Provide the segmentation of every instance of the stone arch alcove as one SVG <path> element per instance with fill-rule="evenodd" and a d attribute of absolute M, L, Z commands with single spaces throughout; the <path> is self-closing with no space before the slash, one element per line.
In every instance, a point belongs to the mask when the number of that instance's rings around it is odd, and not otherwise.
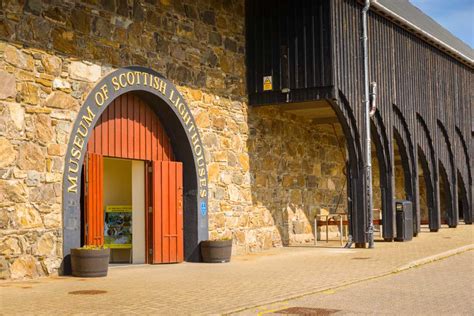
<path fill-rule="evenodd" d="M 207 212 L 208 194 L 207 170 L 203 147 L 197 126 L 191 112 L 184 99 L 175 86 L 161 75 L 151 69 L 135 66 L 131 66 L 118 69 L 109 74 L 99 81 L 91 91 L 80 109 L 72 129 L 66 154 L 63 179 L 63 202 L 62 206 L 63 222 L 63 260 L 60 273 L 67 274 L 70 270 L 70 249 L 80 246 L 81 221 L 80 216 L 81 175 L 84 158 L 89 138 L 99 118 L 106 108 L 118 97 L 126 93 L 135 93 L 148 104 L 159 117 L 171 141 L 176 159 L 183 162 L 185 178 L 184 183 L 184 209 L 193 215 L 185 218 L 184 229 L 188 237 L 185 243 L 185 260 L 190 261 L 199 261 L 199 242 L 208 238 L 208 216 Z"/>

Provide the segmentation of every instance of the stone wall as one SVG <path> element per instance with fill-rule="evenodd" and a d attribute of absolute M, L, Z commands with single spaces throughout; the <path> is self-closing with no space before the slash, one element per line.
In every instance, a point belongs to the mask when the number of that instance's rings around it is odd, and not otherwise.
<path fill-rule="evenodd" d="M 62 258 L 62 179 L 66 147 L 77 112 L 90 91 L 102 77 L 117 68 L 134 64 L 152 68 L 174 82 L 186 99 L 195 118 L 205 147 L 209 178 L 209 226 L 211 238 L 234 237 L 234 253 L 258 251 L 276 246 L 312 241 L 312 219 L 317 212 L 333 212 L 340 199 L 339 208 L 346 209 L 345 177 L 342 173 L 344 161 L 331 126 L 313 125 L 309 121 L 280 112 L 273 108 L 248 110 L 245 88 L 244 35 L 244 1 L 192 0 L 174 1 L 165 0 L 129 1 L 115 0 L 53 1 L 30 0 L 0 2 L 0 138 L 0 278 L 16 279 L 56 274 Z M 338 138 L 343 141 L 341 130 L 337 127 Z"/>
<path fill-rule="evenodd" d="M 2 1 L 0 5 L 0 143 L 0 278 L 34 277 L 56 273 L 62 257 L 61 189 L 65 150 L 74 120 L 83 101 L 96 82 L 104 75 L 121 66 L 138 65 L 153 68 L 174 82 L 186 98 L 199 126 L 202 138 L 207 145 L 206 155 L 210 168 L 210 177 L 215 181 L 217 164 L 233 181 L 235 188 L 211 184 L 210 213 L 219 213 L 225 207 L 220 202 L 233 198 L 239 190 L 239 200 L 250 201 L 249 187 L 248 156 L 246 152 L 247 110 L 245 89 L 244 36 L 244 10 L 243 1 L 81 1 L 53 1 L 30 0 L 26 1 Z M 230 230 L 218 220 L 217 216 L 210 215 L 210 225 L 213 233 L 220 235 L 231 234 Z M 237 154 L 233 160 L 225 158 L 230 148 Z"/>
<path fill-rule="evenodd" d="M 316 125 L 305 119 L 280 112 L 274 107 L 254 108 L 249 115 L 249 121 L 250 131 L 248 145 L 252 183 L 252 203 L 255 207 L 260 212 L 265 226 L 273 229 L 271 237 L 274 245 L 291 245 L 314 241 L 314 218 L 316 214 L 338 211 L 343 213 L 347 208 L 346 178 L 343 172 L 346 157 L 345 140 L 339 124 L 335 124 L 335 131 L 331 125 Z M 340 149 L 336 137 L 338 137 L 341 144 Z"/>
<path fill-rule="evenodd" d="M 396 162 L 395 165 L 395 171 L 394 169 L 395 175 L 395 199 L 406 199 L 405 182 L 405 178 L 403 166 L 400 162 Z"/>
<path fill-rule="evenodd" d="M 439 169 L 439 195 L 440 211 L 440 215 L 441 223 L 443 224 L 447 224 L 448 214 L 448 207 L 450 202 L 449 199 L 449 187 L 448 182 L 445 176 L 442 171 L 441 166 Z"/>
<path fill-rule="evenodd" d="M 376 147 L 372 142 L 372 173 L 373 195 L 373 208 L 380 209 L 382 209 L 382 195 L 380 185 L 380 168 L 378 159 L 375 151 Z"/>

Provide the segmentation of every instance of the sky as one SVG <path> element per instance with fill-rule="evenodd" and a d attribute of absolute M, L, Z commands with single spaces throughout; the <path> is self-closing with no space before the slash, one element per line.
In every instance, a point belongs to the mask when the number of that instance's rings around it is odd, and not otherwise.
<path fill-rule="evenodd" d="M 460 39 L 474 48 L 474 0 L 410 0 L 411 3 L 421 9 L 424 13 L 428 15 Z"/>

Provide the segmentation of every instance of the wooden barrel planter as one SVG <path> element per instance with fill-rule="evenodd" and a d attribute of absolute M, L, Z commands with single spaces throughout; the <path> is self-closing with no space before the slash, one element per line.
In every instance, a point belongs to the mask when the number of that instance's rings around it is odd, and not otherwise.
<path fill-rule="evenodd" d="M 98 249 L 76 248 L 71 250 L 71 259 L 72 275 L 78 277 L 102 277 L 107 276 L 108 269 L 110 257 L 110 248 Z"/>
<path fill-rule="evenodd" d="M 228 240 L 210 240 L 202 241 L 200 245 L 201 247 L 201 251 L 203 262 L 210 263 L 220 263 L 229 262 L 231 257 L 232 249 L 232 239 Z"/>

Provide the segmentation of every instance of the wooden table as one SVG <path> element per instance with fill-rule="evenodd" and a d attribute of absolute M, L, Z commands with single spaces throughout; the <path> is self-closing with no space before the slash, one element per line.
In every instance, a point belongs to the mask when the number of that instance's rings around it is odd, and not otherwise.
<path fill-rule="evenodd" d="M 333 221 L 339 220 L 340 238 L 341 247 L 343 244 L 343 237 L 344 231 L 343 233 L 344 216 L 347 216 L 347 213 L 334 213 L 332 214 L 320 215 L 316 215 L 314 221 L 314 237 L 315 245 L 317 245 L 317 239 L 318 223 L 318 219 L 325 218 L 326 226 L 326 242 L 329 242 L 329 231 L 328 229 L 330 220 L 335 220 Z"/>
<path fill-rule="evenodd" d="M 348 225 L 348 221 L 344 221 L 344 216 L 349 215 L 346 213 L 334 213 L 332 214 L 321 215 L 316 215 L 314 219 L 314 242 L 316 246 L 317 243 L 318 220 L 325 218 L 326 232 L 326 243 L 330 242 L 329 241 L 329 233 L 328 228 L 331 220 L 338 221 L 340 232 L 340 243 L 342 247 L 344 235 L 343 226 Z M 379 219 L 373 221 L 375 226 L 377 224 L 380 226 L 378 231 L 381 238 L 382 236 L 381 221 L 382 209 L 373 209 L 373 211 L 379 213 Z"/>

